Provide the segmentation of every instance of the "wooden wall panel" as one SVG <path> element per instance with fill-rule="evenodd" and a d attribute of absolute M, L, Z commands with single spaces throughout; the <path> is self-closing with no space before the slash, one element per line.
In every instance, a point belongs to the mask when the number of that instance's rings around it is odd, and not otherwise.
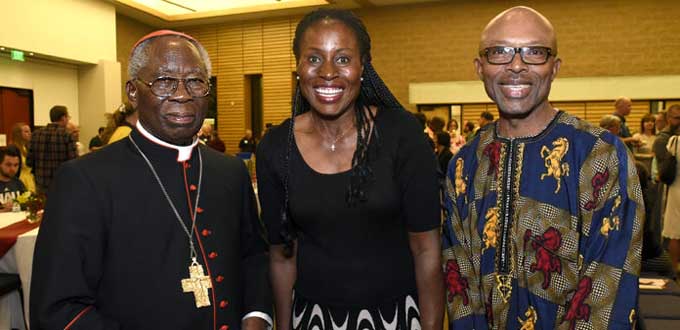
<path fill-rule="evenodd" d="M 678 105 L 680 105 L 680 100 L 666 100 L 664 106 L 665 106 L 664 109 L 665 110 L 669 109 L 670 107 L 677 104 Z"/>
<path fill-rule="evenodd" d="M 675 19 L 680 11 L 677 1 L 667 0 L 637 1 L 633 0 L 607 1 L 574 0 L 570 1 L 531 1 L 540 4 L 540 11 L 551 19 L 560 37 L 561 56 L 564 60 L 559 77 L 623 76 L 680 74 L 680 68 L 677 64 L 680 53 L 676 51 L 680 40 Z M 457 1 L 442 1 L 402 6 L 391 6 L 360 9 L 356 12 L 363 20 L 371 36 L 374 65 L 392 91 L 408 109 L 415 110 L 416 105 L 408 103 L 408 83 L 439 81 L 465 81 L 478 79 L 470 61 L 475 56 L 481 30 L 491 17 L 507 7 L 507 1 L 485 1 L 461 0 Z M 136 39 L 154 29 L 130 19 L 117 19 L 118 58 L 124 71 L 130 48 Z M 243 49 L 237 52 L 243 56 L 241 63 L 256 66 L 257 54 Z M 284 116 L 280 113 L 270 114 L 269 103 L 264 109 L 264 122 L 278 123 Z M 250 26 L 255 29 L 271 20 L 277 21 L 282 18 L 250 19 L 241 26 Z M 300 15 L 289 19 L 289 35 L 285 36 L 286 43 L 291 39 Z M 194 30 L 203 31 L 204 27 L 195 26 L 182 28 L 192 35 Z M 242 83 L 230 87 L 223 83 L 217 89 L 242 89 Z M 279 74 L 286 84 L 292 85 L 291 74 Z M 209 49 L 213 62 L 221 61 L 222 48 L 217 56 Z M 219 101 L 218 113 L 235 110 L 222 108 L 226 103 Z M 287 65 L 291 73 L 295 66 L 292 54 Z M 207 43 L 208 35 L 202 35 L 197 39 Z M 235 150 L 236 143 L 228 143 L 229 151 Z M 592 54 L 618 54 L 618 56 L 592 56 Z M 246 71 L 242 66 L 236 73 L 242 76 Z M 476 122 L 478 116 L 463 114 Z M 247 72 L 256 73 L 254 68 L 248 67 Z M 232 25 L 235 23 L 220 23 L 220 25 Z M 267 86 L 271 79 L 265 77 Z M 212 27 L 214 33 L 220 28 Z M 285 52 L 291 51 L 289 44 Z M 582 40 L 592 40 L 588 44 Z M 242 113 L 246 109 L 236 109 Z"/>
<path fill-rule="evenodd" d="M 291 88 L 292 84 L 291 63 L 291 57 L 292 55 L 290 42 L 291 38 L 290 22 L 288 18 L 280 18 L 282 19 L 270 20 L 263 22 L 263 122 L 277 124 L 289 116 L 291 109 Z"/>
<path fill-rule="evenodd" d="M 229 152 L 233 153 L 238 152 L 237 143 L 243 135 L 245 127 L 244 96 L 243 69 L 243 37 L 242 26 L 239 24 L 232 25 L 220 26 L 218 30 L 218 36 L 219 40 L 218 45 L 220 60 L 219 74 L 217 78 L 218 82 L 217 109 L 218 107 L 218 132 L 225 143 Z"/>
<path fill-rule="evenodd" d="M 599 126 L 599 122 L 602 117 L 606 115 L 613 114 L 614 110 L 614 100 L 607 101 L 585 102 L 586 108 L 586 120 L 590 122 L 594 125 Z M 646 114 L 650 112 L 650 108 L 649 101 L 645 100 L 638 101 L 634 101 L 630 115 L 626 119 L 627 124 L 632 134 L 639 131 L 639 124 L 642 117 Z"/>
<path fill-rule="evenodd" d="M 489 108 L 490 104 L 482 103 L 477 104 L 463 104 L 461 111 L 463 115 L 463 121 L 460 125 L 462 126 L 469 121 L 473 122 L 476 126 L 480 115 Z"/>
<path fill-rule="evenodd" d="M 263 27 L 261 21 L 250 21 L 243 24 L 243 54 L 242 58 L 243 64 L 243 74 L 255 74 L 262 73 L 263 67 Z"/>
<path fill-rule="evenodd" d="M 553 107 L 566 112 L 579 118 L 584 119 L 586 115 L 585 103 L 581 102 L 551 102 Z"/>
<path fill-rule="evenodd" d="M 217 40 L 217 27 L 213 25 L 209 25 L 207 26 L 201 26 L 185 32 L 197 39 L 201 43 L 208 53 L 212 64 L 212 75 L 217 77 L 217 68 L 219 67 L 218 63 L 220 59 L 218 51 Z"/>
<path fill-rule="evenodd" d="M 294 16 L 296 17 L 291 17 L 289 20 L 290 32 L 289 36 L 290 60 L 290 64 L 291 72 L 297 71 L 296 70 L 297 65 L 296 60 L 294 54 L 292 50 L 293 40 L 295 35 L 295 31 L 298 23 L 302 18 L 302 16 Z"/>
<path fill-rule="evenodd" d="M 262 74 L 263 90 L 263 123 L 272 123 L 277 124 L 290 115 L 293 85 L 292 73 L 295 69 L 295 61 L 291 47 L 295 29 L 298 19 L 292 19 L 286 18 L 263 20 L 255 20 L 237 23 L 189 28 L 185 32 L 197 38 L 207 49 L 213 63 L 213 75 L 217 77 L 217 129 L 220 136 L 225 142 L 228 152 L 233 153 L 238 152 L 238 143 L 242 137 L 246 128 L 247 103 L 245 99 L 245 75 L 254 74 Z"/>

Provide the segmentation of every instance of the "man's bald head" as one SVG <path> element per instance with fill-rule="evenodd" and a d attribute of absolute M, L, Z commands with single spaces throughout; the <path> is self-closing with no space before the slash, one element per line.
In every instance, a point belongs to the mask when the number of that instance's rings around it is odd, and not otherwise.
<path fill-rule="evenodd" d="M 500 117 L 498 125 L 505 125 L 511 120 L 526 120 L 527 125 L 521 125 L 522 129 L 507 134 L 530 135 L 536 133 L 554 117 L 555 111 L 548 101 L 551 85 L 559 70 L 562 61 L 556 55 L 557 44 L 554 30 L 550 22 L 542 15 L 533 9 L 526 7 L 514 7 L 502 12 L 491 20 L 482 33 L 479 56 L 473 60 L 478 75 L 483 82 L 487 94 L 498 105 Z"/>
<path fill-rule="evenodd" d="M 514 40 L 514 44 L 509 44 L 506 46 L 512 46 L 532 44 L 549 47 L 553 50 L 552 54 L 557 54 L 557 42 L 555 32 L 553 26 L 542 14 L 531 8 L 523 6 L 518 6 L 506 10 L 501 13 L 492 19 L 483 30 L 479 47 L 480 51 L 487 47 L 494 46 Z"/>

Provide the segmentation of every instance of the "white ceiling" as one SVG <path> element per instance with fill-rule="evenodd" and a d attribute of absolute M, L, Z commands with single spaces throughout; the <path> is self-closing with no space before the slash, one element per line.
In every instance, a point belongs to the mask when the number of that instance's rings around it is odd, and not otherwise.
<path fill-rule="evenodd" d="M 116 7 L 118 12 L 156 27 L 171 27 L 221 22 L 230 20 L 255 18 L 304 13 L 311 8 L 331 5 L 335 7 L 351 9 L 441 1 L 445 0 L 105 0 L 113 3 Z"/>
<path fill-rule="evenodd" d="M 238 13 L 257 11 L 264 11 L 288 8 L 327 4 L 327 1 L 321 0 L 115 0 L 118 2 L 155 14 L 161 14 L 171 19 L 182 19 L 182 16 L 190 15 L 199 16 Z"/>

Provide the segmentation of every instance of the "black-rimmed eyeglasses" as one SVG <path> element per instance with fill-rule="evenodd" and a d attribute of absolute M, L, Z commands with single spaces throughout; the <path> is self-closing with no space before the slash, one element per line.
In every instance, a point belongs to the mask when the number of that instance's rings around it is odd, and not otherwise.
<path fill-rule="evenodd" d="M 554 55 L 552 49 L 548 47 L 537 46 L 515 47 L 495 46 L 497 47 L 490 47 L 486 48 L 480 52 L 480 56 L 484 56 L 490 64 L 501 65 L 510 63 L 513 61 L 515 54 L 519 53 L 521 58 L 524 63 L 532 65 L 541 65 L 546 63 L 551 55 Z"/>
<path fill-rule="evenodd" d="M 189 94 L 193 97 L 204 97 L 208 95 L 211 87 L 210 82 L 200 78 L 185 78 L 181 79 L 170 77 L 161 77 L 156 79 L 151 82 L 144 81 L 144 80 L 138 77 L 134 78 L 148 86 L 153 94 L 160 97 L 168 97 L 174 94 L 179 86 L 179 82 L 182 81 Z"/>

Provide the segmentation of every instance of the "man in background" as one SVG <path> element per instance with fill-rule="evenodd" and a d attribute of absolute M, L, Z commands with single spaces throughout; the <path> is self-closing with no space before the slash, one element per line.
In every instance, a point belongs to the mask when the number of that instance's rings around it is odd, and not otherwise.
<path fill-rule="evenodd" d="M 20 164 L 20 152 L 16 147 L 12 146 L 8 147 L 0 147 L 0 212 L 12 211 L 13 202 L 16 198 L 26 191 L 24 184 L 16 177 Z"/>
<path fill-rule="evenodd" d="M 666 118 L 667 112 L 662 110 L 658 112 L 655 116 L 655 128 L 657 132 L 661 131 L 665 128 L 667 124 L 667 120 Z"/>
<path fill-rule="evenodd" d="M 250 129 L 246 129 L 244 137 L 240 140 L 239 144 L 239 148 L 241 152 L 244 152 L 255 153 L 256 149 L 256 145 L 257 143 Z"/>
<path fill-rule="evenodd" d="M 77 157 L 77 147 L 76 142 L 66 128 L 70 119 L 67 108 L 62 105 L 54 105 L 50 111 L 50 117 L 51 123 L 45 127 L 34 132 L 31 139 L 26 162 L 28 166 L 32 168 L 35 178 L 37 191 L 40 193 L 46 193 L 52 179 L 58 168 L 63 162 Z"/>
<path fill-rule="evenodd" d="M 100 127 L 98 130 L 98 134 L 91 139 L 89 143 L 89 148 L 90 152 L 97 150 L 102 148 L 104 144 L 102 138 L 103 133 L 105 129 L 104 127 Z"/>
<path fill-rule="evenodd" d="M 621 127 L 620 130 L 619 135 L 630 150 L 641 142 L 638 138 L 633 138 L 629 128 L 626 123 L 626 117 L 631 113 L 632 109 L 632 101 L 627 97 L 620 97 L 616 99 L 614 104 L 615 108 L 613 115 L 619 118 Z"/>
<path fill-rule="evenodd" d="M 493 122 L 494 120 L 494 116 L 491 112 L 487 111 L 485 111 L 480 114 L 480 118 L 478 120 L 478 124 L 479 128 L 481 128 Z"/>

